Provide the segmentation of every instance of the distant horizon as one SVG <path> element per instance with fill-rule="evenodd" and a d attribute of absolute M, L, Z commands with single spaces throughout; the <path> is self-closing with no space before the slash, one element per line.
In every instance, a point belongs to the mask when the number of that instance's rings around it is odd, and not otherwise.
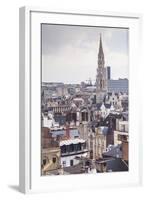
<path fill-rule="evenodd" d="M 83 82 L 87 84 L 87 82 L 83 81 L 82 81 L 79 83 L 68 83 L 57 81 L 43 81 L 40 83 L 57 83 L 70 84 L 78 84 L 79 85 Z M 128 80 L 129 82 L 129 79 L 127 78 L 119 78 L 117 79 L 108 79 L 111 80 Z M 92 84 L 92 85 L 96 85 L 94 84 L 96 83 Z"/>

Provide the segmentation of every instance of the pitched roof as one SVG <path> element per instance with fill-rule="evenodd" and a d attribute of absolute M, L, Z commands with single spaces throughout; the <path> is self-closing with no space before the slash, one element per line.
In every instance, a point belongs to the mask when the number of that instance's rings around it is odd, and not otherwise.
<path fill-rule="evenodd" d="M 100 109 L 103 103 L 97 103 L 96 106 L 97 110 L 101 110 Z M 106 109 L 110 109 L 111 105 L 112 104 L 108 104 L 104 103 L 104 107 L 105 105 Z"/>
<path fill-rule="evenodd" d="M 107 157 L 121 158 L 122 158 L 122 156 L 121 145 L 116 145 L 118 146 L 110 146 L 109 150 L 108 151 L 103 153 L 103 156 L 105 157 L 109 156 Z"/>
<path fill-rule="evenodd" d="M 60 146 L 73 144 L 84 143 L 85 143 L 85 140 L 77 138 L 73 139 L 64 140 L 60 141 Z"/>

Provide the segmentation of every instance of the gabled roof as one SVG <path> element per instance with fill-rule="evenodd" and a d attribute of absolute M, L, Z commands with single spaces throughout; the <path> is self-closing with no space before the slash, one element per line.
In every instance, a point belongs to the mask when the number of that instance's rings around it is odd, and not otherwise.
<path fill-rule="evenodd" d="M 97 103 L 96 106 L 97 110 L 101 110 L 100 109 L 102 105 L 102 103 Z M 104 103 L 104 105 L 106 109 L 110 109 L 111 105 L 112 104 L 108 104 Z"/>

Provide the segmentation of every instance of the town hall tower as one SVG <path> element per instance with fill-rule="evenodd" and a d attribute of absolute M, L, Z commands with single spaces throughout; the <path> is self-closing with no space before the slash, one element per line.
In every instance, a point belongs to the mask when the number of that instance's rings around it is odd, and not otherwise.
<path fill-rule="evenodd" d="M 102 45 L 102 41 L 101 34 L 100 35 L 99 47 L 98 58 L 98 66 L 97 70 L 96 83 L 96 102 L 98 103 L 102 103 L 104 99 L 104 97 L 107 92 L 107 71 L 105 67 L 105 62 L 103 49 Z"/>

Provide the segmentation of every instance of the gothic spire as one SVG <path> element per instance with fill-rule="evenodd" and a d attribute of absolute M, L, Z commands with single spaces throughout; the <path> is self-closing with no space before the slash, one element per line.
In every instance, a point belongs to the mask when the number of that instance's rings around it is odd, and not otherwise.
<path fill-rule="evenodd" d="M 104 67 L 104 56 L 102 44 L 102 38 L 100 33 L 100 39 L 99 46 L 98 59 L 98 67 Z"/>
<path fill-rule="evenodd" d="M 103 53 L 102 40 L 101 35 L 100 33 L 100 39 L 99 50 L 99 54 L 103 54 Z"/>

